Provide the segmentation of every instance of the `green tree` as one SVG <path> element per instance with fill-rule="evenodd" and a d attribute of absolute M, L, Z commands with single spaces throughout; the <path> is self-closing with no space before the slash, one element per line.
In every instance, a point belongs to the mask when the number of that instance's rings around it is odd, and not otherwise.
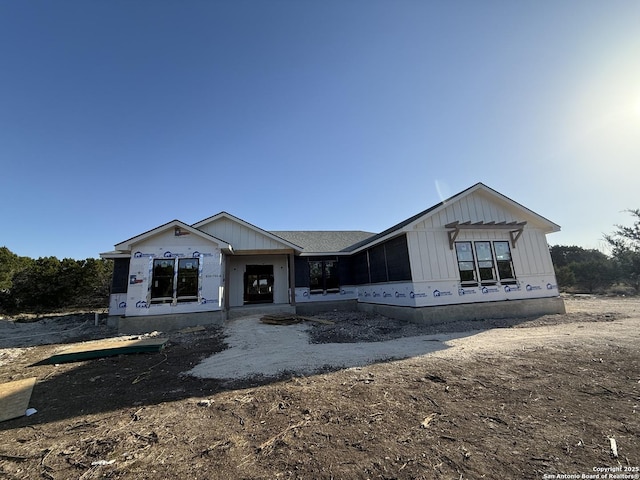
<path fill-rule="evenodd" d="M 620 279 L 634 288 L 637 294 L 640 292 L 640 209 L 626 211 L 635 218 L 632 226 L 615 225 L 616 229 L 612 234 L 603 236 L 611 248 L 613 257 L 617 264 L 620 275 Z"/>
<path fill-rule="evenodd" d="M 13 275 L 18 271 L 26 267 L 31 260 L 27 257 L 21 257 L 12 252 L 5 246 L 0 247 L 0 291 L 9 291 L 11 288 Z"/>
<path fill-rule="evenodd" d="M 591 293 L 608 288 L 617 280 L 617 265 L 613 260 L 603 253 L 594 249 L 586 249 L 576 246 L 565 246 L 557 245 L 550 248 L 551 256 L 559 286 L 564 290 L 577 290 Z"/>

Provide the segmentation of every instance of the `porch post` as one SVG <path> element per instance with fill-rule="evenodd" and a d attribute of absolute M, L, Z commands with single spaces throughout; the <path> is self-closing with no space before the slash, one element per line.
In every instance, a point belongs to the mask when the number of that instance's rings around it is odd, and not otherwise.
<path fill-rule="evenodd" d="M 226 315 L 230 308 L 230 292 L 229 288 L 230 282 L 230 274 L 231 268 L 229 258 L 225 254 L 224 263 L 224 271 L 223 290 L 224 288 L 223 295 L 223 310 Z"/>
<path fill-rule="evenodd" d="M 290 305 L 294 306 L 296 305 L 295 296 L 295 275 L 294 258 L 294 254 L 288 254 L 289 278 L 289 299 Z"/>

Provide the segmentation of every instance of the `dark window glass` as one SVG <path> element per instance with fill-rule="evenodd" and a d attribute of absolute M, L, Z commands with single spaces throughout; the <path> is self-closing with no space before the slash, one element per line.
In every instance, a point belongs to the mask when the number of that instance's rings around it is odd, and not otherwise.
<path fill-rule="evenodd" d="M 369 250 L 369 265 L 370 269 L 371 283 L 379 283 L 388 281 L 386 261 L 384 245 L 379 245 Z"/>
<path fill-rule="evenodd" d="M 512 259 L 510 251 L 509 242 L 505 241 L 495 241 L 494 244 L 498 274 L 501 283 L 514 283 L 516 282 L 513 266 Z"/>
<path fill-rule="evenodd" d="M 340 282 L 339 279 L 339 260 L 335 259 L 313 260 L 309 260 L 308 264 L 309 270 L 309 282 L 310 292 L 313 293 L 335 292 L 339 291 Z"/>
<path fill-rule="evenodd" d="M 322 277 L 323 273 L 323 261 L 309 261 L 309 277 L 310 281 L 309 288 L 312 293 L 321 293 L 323 290 L 323 281 Z"/>
<path fill-rule="evenodd" d="M 174 262 L 173 259 L 153 259 L 153 272 L 151 292 L 151 299 L 161 301 L 172 301 L 173 295 Z"/>
<path fill-rule="evenodd" d="M 406 236 L 402 235 L 385 243 L 386 259 L 388 271 L 388 277 L 389 281 L 404 281 L 411 280 L 411 271 Z"/>
<path fill-rule="evenodd" d="M 114 259 L 113 274 L 112 278 L 111 291 L 112 294 L 121 293 L 126 293 L 128 288 L 129 276 L 129 272 L 130 258 L 118 258 Z"/>
<path fill-rule="evenodd" d="M 484 284 L 492 284 L 496 283 L 493 261 L 493 256 L 491 248 L 491 243 L 488 241 L 483 241 L 479 242 L 475 242 L 476 255 L 480 280 Z"/>
<path fill-rule="evenodd" d="M 178 259 L 177 296 L 179 300 L 186 297 L 190 299 L 197 299 L 198 293 L 199 261 L 197 258 Z"/>
<path fill-rule="evenodd" d="M 471 242 L 456 242 L 455 245 L 458 262 L 458 268 L 459 270 L 461 283 L 466 284 L 477 284 L 477 280 L 472 246 Z"/>
<path fill-rule="evenodd" d="M 335 292 L 339 291 L 339 287 L 338 262 L 337 260 L 324 260 L 324 287 L 326 291 L 331 292 Z"/>
<path fill-rule="evenodd" d="M 368 256 L 366 251 L 357 254 L 351 258 L 351 268 L 353 283 L 357 285 L 367 284 L 370 283 L 368 261 Z"/>

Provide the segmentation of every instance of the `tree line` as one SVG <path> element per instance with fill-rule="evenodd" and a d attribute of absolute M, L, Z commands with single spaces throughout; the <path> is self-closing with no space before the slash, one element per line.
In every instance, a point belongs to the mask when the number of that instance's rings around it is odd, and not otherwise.
<path fill-rule="evenodd" d="M 640 294 L 640 210 L 628 210 L 634 218 L 633 226 L 616 225 L 613 233 L 603 236 L 611 251 L 608 255 L 594 249 L 585 249 L 575 246 L 553 246 L 550 250 L 560 291 L 581 293 Z"/>
<path fill-rule="evenodd" d="M 0 313 L 44 313 L 65 310 L 107 308 L 113 263 L 108 260 L 89 258 L 84 260 L 64 259 L 60 260 L 55 257 L 43 257 L 36 259 L 16 255 L 6 247 L 0 247 Z M 576 246 L 551 246 L 550 251 L 559 287 L 563 292 L 587 293 L 640 294 L 640 210 L 629 210 L 635 221 L 632 226 L 616 225 L 613 233 L 603 236 L 611 251 L 609 255 L 594 249 L 586 249 Z"/>
<path fill-rule="evenodd" d="M 80 260 L 67 258 L 60 260 L 55 257 L 42 257 L 35 259 L 16 255 L 6 247 L 0 247 L 0 313 L 10 314 L 15 313 L 43 313 L 67 310 L 107 308 L 113 266 L 113 262 L 107 260 L 91 258 Z"/>

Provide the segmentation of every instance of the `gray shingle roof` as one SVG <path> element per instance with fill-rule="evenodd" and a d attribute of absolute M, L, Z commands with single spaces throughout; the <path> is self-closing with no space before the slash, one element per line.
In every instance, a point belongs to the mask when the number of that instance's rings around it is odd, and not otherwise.
<path fill-rule="evenodd" d="M 340 252 L 351 246 L 375 235 L 375 233 L 362 231 L 270 231 L 270 233 L 290 242 L 303 248 L 304 253 L 319 253 Z"/>

